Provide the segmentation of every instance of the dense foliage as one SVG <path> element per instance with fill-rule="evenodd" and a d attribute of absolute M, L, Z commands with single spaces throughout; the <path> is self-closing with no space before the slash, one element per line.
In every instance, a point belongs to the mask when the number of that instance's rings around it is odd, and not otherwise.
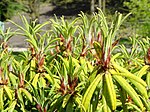
<path fill-rule="evenodd" d="M 132 14 L 132 18 L 130 18 L 130 22 L 131 22 L 130 24 L 135 25 L 133 26 L 137 28 L 138 35 L 139 34 L 146 37 L 146 36 L 150 36 L 150 21 L 149 23 L 150 19 L 150 10 L 149 12 L 150 8 L 150 1 L 148 0 L 139 0 L 141 1 L 137 0 L 130 0 L 130 2 L 124 2 L 125 6 L 127 6 L 130 11 L 131 13 L 132 11 L 133 16 Z"/>
<path fill-rule="evenodd" d="M 0 3 L 0 21 L 5 21 L 6 19 L 10 19 L 14 14 L 15 13 L 22 10 L 23 8 L 23 6 L 17 2 L 16 2 L 13 0 L 1 0 Z"/>
<path fill-rule="evenodd" d="M 24 26 L 21 26 L 11 20 L 11 22 L 19 28 L 15 32 L 8 28 L 5 32 L 1 31 L 1 35 L 4 39 L 1 45 L 0 58 L 0 111 L 17 112 L 21 111 L 25 112 L 30 111 L 49 112 L 53 112 L 57 111 L 62 112 L 94 112 L 96 111 L 101 112 L 122 111 L 126 112 L 131 111 L 150 111 L 150 73 L 149 69 L 150 61 L 150 53 L 149 38 L 142 38 L 134 37 L 129 39 L 131 47 L 127 49 L 124 44 L 119 44 L 120 37 L 116 36 L 120 26 L 124 20 L 128 15 L 124 17 L 118 12 L 111 23 L 107 21 L 105 16 L 99 8 L 99 12 L 94 14 L 90 19 L 82 12 L 77 18 L 70 23 L 61 16 L 61 20 L 56 18 L 41 24 L 37 24 L 34 20 L 31 26 L 24 16 L 20 16 Z M 25 36 L 29 46 L 28 50 L 24 52 L 18 53 L 9 50 L 8 41 L 13 35 L 20 35 Z M 50 24 L 51 29 L 44 31 L 43 27 Z"/>

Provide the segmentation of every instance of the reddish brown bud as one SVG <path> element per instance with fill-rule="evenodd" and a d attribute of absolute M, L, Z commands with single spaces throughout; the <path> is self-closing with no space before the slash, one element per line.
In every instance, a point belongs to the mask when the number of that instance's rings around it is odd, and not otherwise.
<path fill-rule="evenodd" d="M 128 102 L 132 103 L 132 99 L 129 95 L 128 98 Z"/>
<path fill-rule="evenodd" d="M 64 83 L 64 78 L 63 78 L 59 81 L 61 82 L 60 85 L 60 89 L 58 91 L 62 93 L 63 96 L 66 92 L 67 87 L 66 86 Z"/>
<path fill-rule="evenodd" d="M 0 67 L 0 77 L 2 75 L 3 69 L 4 68 Z"/>
<path fill-rule="evenodd" d="M 42 108 L 40 104 L 36 104 L 36 107 L 39 112 L 42 112 Z"/>
<path fill-rule="evenodd" d="M 19 77 L 20 82 L 18 86 L 20 87 L 18 88 L 23 88 L 24 86 L 24 79 L 23 74 L 20 74 Z"/>
<path fill-rule="evenodd" d="M 74 88 L 77 86 L 78 81 L 78 77 L 75 77 L 73 81 L 72 80 Z"/>
<path fill-rule="evenodd" d="M 67 45 L 67 49 L 68 51 L 72 51 L 71 43 L 73 39 L 71 38 L 73 37 L 70 37 L 68 42 Z"/>
<path fill-rule="evenodd" d="M 43 55 L 38 64 L 38 71 L 41 72 L 43 71 L 43 68 L 45 59 L 45 55 Z"/>
<path fill-rule="evenodd" d="M 112 44 L 112 48 L 118 44 L 119 40 L 117 40 Z"/>
<path fill-rule="evenodd" d="M 60 40 L 63 44 L 65 40 L 62 34 L 60 34 Z"/>
<path fill-rule="evenodd" d="M 47 112 L 46 108 L 44 108 L 44 112 Z"/>
<path fill-rule="evenodd" d="M 145 64 L 150 65 L 150 47 L 147 52 L 147 55 L 145 57 Z"/>
<path fill-rule="evenodd" d="M 58 44 L 57 42 L 57 46 L 55 48 L 57 53 L 61 52 L 60 51 L 60 49 Z"/>
<path fill-rule="evenodd" d="M 102 36 L 101 37 L 101 32 L 99 32 L 98 35 L 97 40 L 101 45 L 102 47 L 103 43 Z"/>
<path fill-rule="evenodd" d="M 64 78 L 62 78 L 60 86 L 64 91 L 66 87 L 65 86 L 64 82 Z"/>
<path fill-rule="evenodd" d="M 36 54 L 35 49 L 34 50 L 33 46 L 30 46 L 31 55 L 33 58 Z"/>
<path fill-rule="evenodd" d="M 147 54 L 147 55 L 150 60 L 150 49 L 149 47 Z"/>
<path fill-rule="evenodd" d="M 87 51 L 85 45 L 83 45 L 82 49 L 82 53 L 80 55 L 81 57 L 85 57 L 87 53 Z"/>
<path fill-rule="evenodd" d="M 107 58 L 104 63 L 104 67 L 106 70 L 109 66 L 110 60 L 110 49 L 109 47 L 108 52 Z"/>
<path fill-rule="evenodd" d="M 2 47 L 4 50 L 5 48 L 7 52 L 8 44 L 5 42 L 2 43 Z"/>

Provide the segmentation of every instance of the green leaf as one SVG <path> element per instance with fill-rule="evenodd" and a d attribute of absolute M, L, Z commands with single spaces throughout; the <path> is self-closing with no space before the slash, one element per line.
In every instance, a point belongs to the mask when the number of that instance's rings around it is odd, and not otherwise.
<path fill-rule="evenodd" d="M 139 70 L 137 75 L 138 77 L 142 77 L 147 71 L 147 70 L 149 67 L 149 65 L 146 65 L 144 66 Z"/>
<path fill-rule="evenodd" d="M 40 88 L 44 87 L 45 89 L 46 85 L 46 80 L 42 77 L 40 77 L 38 81 L 39 86 Z"/>
<path fill-rule="evenodd" d="M 150 88 L 150 73 L 149 71 L 146 77 L 146 82 L 149 88 Z"/>
<path fill-rule="evenodd" d="M 68 95 L 66 95 L 63 100 L 62 106 L 64 109 L 67 104 L 71 96 L 70 94 Z"/>
<path fill-rule="evenodd" d="M 137 106 L 131 103 L 126 103 L 126 105 L 128 105 L 132 107 L 137 111 L 135 112 L 142 112 Z"/>
<path fill-rule="evenodd" d="M 44 67 L 48 73 L 48 74 L 45 73 L 44 75 L 47 80 L 51 83 L 54 84 L 54 82 L 55 84 L 54 79 L 50 70 L 45 66 Z"/>
<path fill-rule="evenodd" d="M 14 112 L 15 107 L 17 103 L 17 100 L 13 100 L 15 101 L 10 102 L 9 108 L 8 106 L 4 111 L 5 112 Z"/>
<path fill-rule="evenodd" d="M 45 23 L 36 25 L 33 30 L 35 31 L 33 32 L 38 32 L 40 29 L 46 25 L 47 25 L 51 22 L 47 21 Z"/>
<path fill-rule="evenodd" d="M 20 88 L 17 90 L 17 92 L 18 98 L 21 103 L 24 104 L 22 94 L 21 96 L 21 92 L 22 92 Z"/>
<path fill-rule="evenodd" d="M 98 84 L 102 78 L 103 74 L 98 74 L 91 84 L 90 85 L 86 91 L 84 95 L 82 100 L 82 104 L 85 108 L 85 110 L 88 110 L 92 96 Z"/>
<path fill-rule="evenodd" d="M 115 69 L 119 70 L 121 73 L 119 74 L 120 73 L 115 74 L 118 75 L 125 76 L 126 77 L 134 80 L 146 87 L 148 85 L 144 82 L 146 81 L 144 81 L 139 77 L 133 74 L 126 69 L 120 66 L 114 62 L 112 60 L 112 63 Z"/>
<path fill-rule="evenodd" d="M 32 104 L 33 98 L 32 100 L 32 95 L 25 89 L 23 88 L 19 88 L 21 92 L 25 94 L 26 96 L 30 101 Z"/>
<path fill-rule="evenodd" d="M 17 77 L 13 74 L 10 72 L 9 74 L 9 78 L 11 82 L 11 84 L 15 87 L 17 83 L 16 82 Z"/>
<path fill-rule="evenodd" d="M 0 111 L 4 110 L 3 109 L 4 101 L 3 102 L 3 97 L 4 91 L 3 93 L 3 88 L 0 88 Z"/>
<path fill-rule="evenodd" d="M 74 111 L 73 106 L 73 101 L 72 97 L 71 97 L 68 102 L 66 109 L 66 112 L 74 112 L 73 109 Z"/>
<path fill-rule="evenodd" d="M 81 100 L 79 96 L 76 96 L 75 98 L 74 96 L 75 102 L 80 106 L 78 107 L 83 109 L 83 111 L 86 111 L 84 107 L 81 102 Z"/>
<path fill-rule="evenodd" d="M 6 93 L 10 100 L 12 100 L 12 94 L 10 88 L 9 90 L 9 86 L 8 88 L 5 84 L 4 87 L 4 89 Z"/>
<path fill-rule="evenodd" d="M 36 88 L 37 88 L 37 84 L 38 80 L 40 74 L 39 73 L 35 75 L 33 81 L 32 80 L 32 85 Z"/>
<path fill-rule="evenodd" d="M 143 96 L 147 99 L 148 99 L 148 97 L 146 87 L 145 87 L 139 83 L 132 79 L 129 80 L 135 85 L 135 86 L 141 94 Z"/>
<path fill-rule="evenodd" d="M 143 109 L 143 104 L 135 90 L 131 87 L 129 83 L 128 84 L 124 78 L 121 77 L 123 76 L 114 75 L 113 76 L 115 79 L 120 85 L 129 95 L 130 97 L 131 95 L 131 97 L 137 106 L 138 105 L 143 111 L 144 107 Z"/>
<path fill-rule="evenodd" d="M 36 61 L 36 60 L 37 59 L 33 58 L 30 63 L 30 81 L 34 78 L 35 74 Z"/>
<path fill-rule="evenodd" d="M 74 75 L 73 74 L 74 64 L 73 66 L 72 58 L 73 57 L 69 56 L 69 71 L 68 71 L 70 76 Z"/>
<path fill-rule="evenodd" d="M 103 50 L 101 45 L 99 45 L 101 44 L 96 41 L 94 41 L 93 45 L 98 57 L 100 58 L 98 59 L 102 59 Z"/>

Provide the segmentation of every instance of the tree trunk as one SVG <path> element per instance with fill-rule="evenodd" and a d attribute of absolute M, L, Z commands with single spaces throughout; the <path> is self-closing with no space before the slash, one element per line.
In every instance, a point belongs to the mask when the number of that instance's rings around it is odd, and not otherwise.
<path fill-rule="evenodd" d="M 106 1 L 107 0 L 103 0 L 103 12 L 105 13 Z"/>
<path fill-rule="evenodd" d="M 95 4 L 95 0 L 91 0 L 91 13 L 92 13 L 96 10 L 94 8 Z"/>
<path fill-rule="evenodd" d="M 98 0 L 98 6 L 101 10 L 102 6 L 102 0 Z"/>

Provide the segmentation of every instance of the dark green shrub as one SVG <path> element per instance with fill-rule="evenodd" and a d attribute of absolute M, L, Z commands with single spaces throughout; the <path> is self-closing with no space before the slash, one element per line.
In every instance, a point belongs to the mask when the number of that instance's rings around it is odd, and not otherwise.
<path fill-rule="evenodd" d="M 1 0 L 0 3 L 0 21 L 5 21 L 6 19 L 10 19 L 15 13 L 24 8 L 23 7 L 23 6 L 14 0 Z"/>

